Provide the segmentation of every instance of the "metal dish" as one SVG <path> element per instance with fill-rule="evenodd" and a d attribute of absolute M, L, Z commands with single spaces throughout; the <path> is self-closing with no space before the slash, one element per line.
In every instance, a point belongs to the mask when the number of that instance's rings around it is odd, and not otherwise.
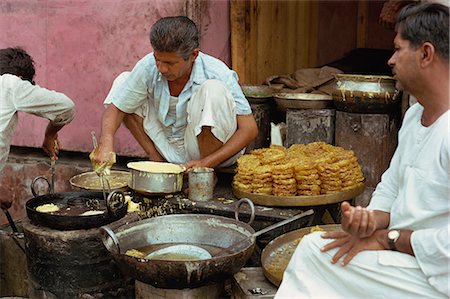
<path fill-rule="evenodd" d="M 85 190 L 94 191 L 101 191 L 103 190 L 99 176 L 93 171 L 79 174 L 72 177 L 69 181 L 73 189 L 81 191 Z M 108 178 L 110 185 L 111 190 L 117 190 L 126 191 L 131 180 L 131 174 L 127 171 L 112 170 Z"/>
<path fill-rule="evenodd" d="M 268 280 L 276 286 L 280 286 L 284 272 L 292 255 L 296 248 L 299 242 L 299 238 L 311 232 L 312 227 L 304 228 L 289 232 L 278 237 L 271 241 L 263 250 L 261 256 L 261 261 L 263 273 Z M 340 225 L 321 225 L 320 228 L 326 231 L 336 231 L 340 229 Z"/>
<path fill-rule="evenodd" d="M 288 109 L 329 109 L 333 108 L 332 96 L 324 94 L 302 93 L 275 93 L 274 95 L 275 101 L 280 110 L 284 111 Z"/>
<path fill-rule="evenodd" d="M 365 183 L 356 184 L 354 188 L 343 192 L 317 195 L 313 196 L 278 196 L 245 192 L 238 189 L 233 186 L 233 194 L 238 198 L 248 198 L 252 200 L 254 204 L 265 206 L 274 207 L 272 206 L 290 207 L 313 206 L 317 206 L 338 203 L 347 200 L 351 199 L 359 195 L 364 191 L 365 187 Z"/>

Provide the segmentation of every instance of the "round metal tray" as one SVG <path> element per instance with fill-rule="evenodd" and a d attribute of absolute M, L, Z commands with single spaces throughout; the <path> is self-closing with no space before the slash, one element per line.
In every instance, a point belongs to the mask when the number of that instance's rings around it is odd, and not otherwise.
<path fill-rule="evenodd" d="M 280 286 L 284 272 L 287 266 L 287 263 L 290 259 L 298 244 L 296 240 L 310 233 L 312 227 L 307 227 L 301 229 L 295 230 L 282 235 L 274 239 L 270 242 L 267 245 L 263 250 L 261 256 L 261 262 L 263 273 L 268 280 L 276 286 Z M 335 231 L 340 230 L 340 224 L 334 224 L 332 225 L 322 225 L 319 227 L 326 231 Z"/>
<path fill-rule="evenodd" d="M 333 108 L 334 103 L 333 102 L 332 96 L 323 94 L 301 93 L 276 93 L 273 95 L 277 105 L 281 110 L 292 109 L 327 109 Z"/>
<path fill-rule="evenodd" d="M 248 198 L 252 200 L 255 204 L 265 206 L 283 206 L 287 207 L 300 206 L 315 206 L 331 204 L 338 203 L 347 200 L 351 199 L 359 195 L 363 192 L 365 187 L 365 183 L 363 182 L 358 184 L 353 188 L 349 190 L 343 192 L 327 194 L 323 194 L 314 196 L 279 196 L 260 194 L 251 193 L 242 191 L 238 189 L 233 186 L 233 194 L 238 198 Z"/>

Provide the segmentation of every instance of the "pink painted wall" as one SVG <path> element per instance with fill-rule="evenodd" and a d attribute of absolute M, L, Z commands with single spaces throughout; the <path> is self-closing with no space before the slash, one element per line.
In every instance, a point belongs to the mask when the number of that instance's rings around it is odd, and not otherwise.
<path fill-rule="evenodd" d="M 131 69 L 138 60 L 152 50 L 149 42 L 148 35 L 151 25 L 160 17 L 174 15 L 185 15 L 185 7 L 191 3 L 201 3 L 202 11 L 196 14 L 201 16 L 202 51 L 223 60 L 230 66 L 230 39 L 229 0 L 200 1 L 195 0 L 31 0 L 0 0 L 0 47 L 21 46 L 34 58 L 36 67 L 36 81 L 39 85 L 65 93 L 76 103 L 77 113 L 74 120 L 59 133 L 63 149 L 73 151 L 88 152 L 92 151 L 91 131 L 96 131 L 99 136 L 101 118 L 104 108 L 102 104 L 114 78 L 122 71 Z M 21 114 L 18 130 L 13 141 L 13 145 L 40 147 L 47 121 L 34 116 Z M 143 152 L 126 129 L 120 127 L 116 140 L 116 152 L 121 155 L 142 156 Z"/>

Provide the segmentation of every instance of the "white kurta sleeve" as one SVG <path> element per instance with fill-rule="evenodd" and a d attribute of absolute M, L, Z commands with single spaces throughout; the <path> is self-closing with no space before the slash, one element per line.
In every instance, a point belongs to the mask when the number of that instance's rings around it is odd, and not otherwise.
<path fill-rule="evenodd" d="M 37 85 L 33 85 L 29 82 L 16 77 L 17 82 L 16 83 L 17 87 L 14 89 L 13 102 L 17 111 L 28 113 L 45 118 L 52 122 L 53 125 L 64 125 L 72 121 L 75 115 L 75 106 L 71 99 L 62 93 L 46 89 Z"/>
<path fill-rule="evenodd" d="M 398 183 L 399 177 L 398 173 L 399 163 L 399 154 L 397 149 L 394 154 L 389 167 L 383 174 L 381 178 L 381 182 L 377 186 L 372 196 L 368 209 L 373 210 L 378 210 L 386 212 L 390 212 L 393 203 L 398 195 Z"/>
<path fill-rule="evenodd" d="M 425 275 L 429 278 L 429 283 L 441 292 L 450 295 L 450 278 L 449 274 L 450 270 L 450 226 L 439 229 L 427 229 L 414 231 L 411 237 L 411 243 L 416 259 Z"/>

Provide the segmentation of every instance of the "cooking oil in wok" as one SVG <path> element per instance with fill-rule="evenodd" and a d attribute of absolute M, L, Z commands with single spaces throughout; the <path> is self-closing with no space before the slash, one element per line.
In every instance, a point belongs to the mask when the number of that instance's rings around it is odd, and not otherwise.
<path fill-rule="evenodd" d="M 187 243 L 163 243 L 161 244 L 153 244 L 138 248 L 134 250 L 133 249 L 134 253 L 139 252 L 139 256 L 148 259 L 166 260 L 177 261 L 183 261 L 202 260 L 211 258 L 220 252 L 220 256 L 229 254 L 234 252 L 231 250 L 225 250 L 221 247 L 217 246 L 203 244 Z M 137 256 L 134 254 L 130 254 L 128 255 Z"/>

